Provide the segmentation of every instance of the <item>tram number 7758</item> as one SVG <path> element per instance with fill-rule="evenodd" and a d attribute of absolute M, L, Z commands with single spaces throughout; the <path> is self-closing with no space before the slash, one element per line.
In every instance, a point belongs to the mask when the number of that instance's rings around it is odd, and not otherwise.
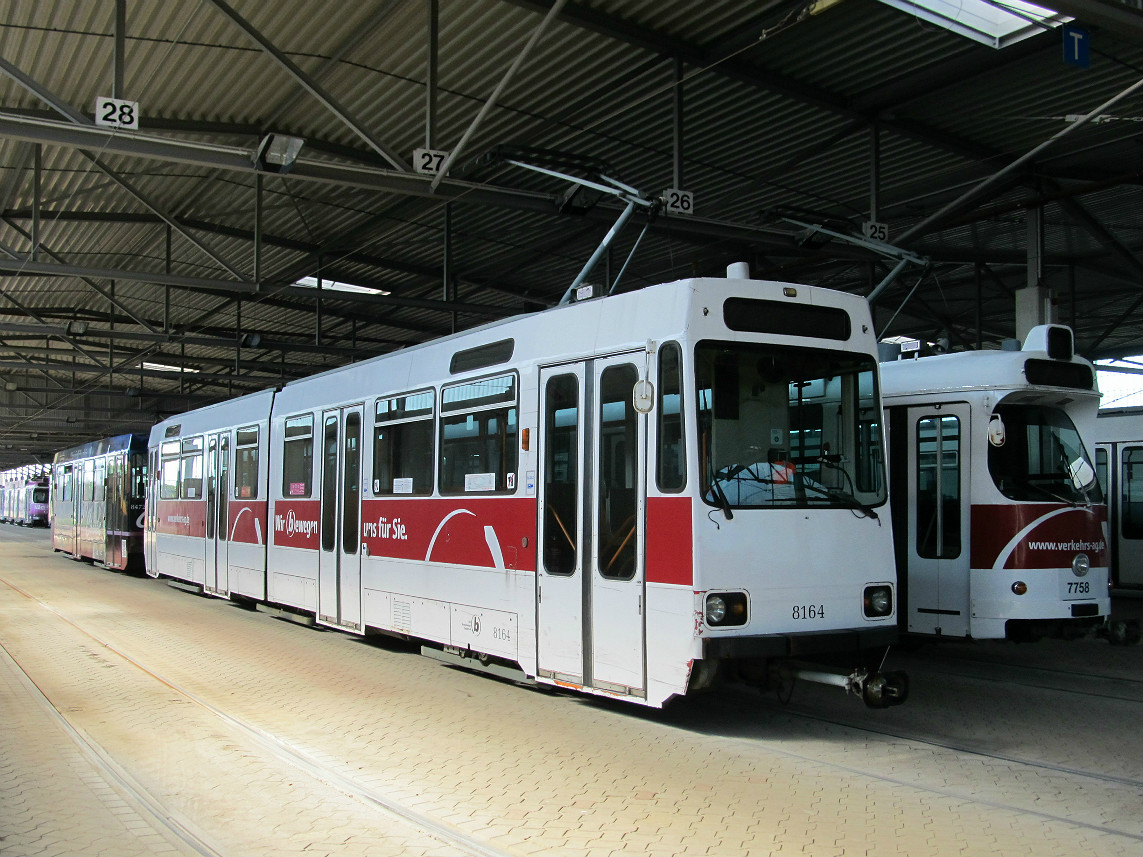
<path fill-rule="evenodd" d="M 1067 584 L 1067 594 L 1090 594 L 1090 581 L 1069 581 Z"/>

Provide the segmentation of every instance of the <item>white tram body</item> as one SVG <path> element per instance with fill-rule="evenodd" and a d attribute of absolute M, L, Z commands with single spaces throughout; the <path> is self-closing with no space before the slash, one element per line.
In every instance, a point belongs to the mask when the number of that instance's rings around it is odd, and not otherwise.
<path fill-rule="evenodd" d="M 49 508 L 48 501 L 49 491 L 47 477 L 30 478 L 22 475 L 4 474 L 0 483 L 0 520 L 24 526 L 47 526 Z"/>
<path fill-rule="evenodd" d="M 1143 407 L 1101 408 L 1096 421 L 1095 440 L 1098 473 L 1108 501 L 1112 583 L 1117 590 L 1143 590 Z"/>
<path fill-rule="evenodd" d="M 516 667 L 536 681 L 656 706 L 711 681 L 719 663 L 767 667 L 792 656 L 847 655 L 851 661 L 896 639 L 894 559 L 889 521 L 874 510 L 886 503 L 874 338 L 866 303 L 856 296 L 780 283 L 703 277 L 567 304 L 371 359 L 161 422 L 151 430 L 147 570 L 192 583 L 220 596 L 244 596 L 312 615 L 319 624 L 356 633 L 386 632 L 426 641 L 445 654 Z M 870 678 L 856 681 L 870 704 L 898 703 L 905 693 Z"/>
<path fill-rule="evenodd" d="M 1075 354 L 1070 328 L 1045 324 L 1030 331 L 1020 351 L 972 351 L 881 363 L 888 444 L 890 480 L 902 605 L 902 631 L 918 634 L 980 639 L 1033 639 L 1046 635 L 1073 635 L 1102 627 L 1110 611 L 1106 525 L 1108 511 L 1090 458 L 1099 395 L 1092 364 Z"/>

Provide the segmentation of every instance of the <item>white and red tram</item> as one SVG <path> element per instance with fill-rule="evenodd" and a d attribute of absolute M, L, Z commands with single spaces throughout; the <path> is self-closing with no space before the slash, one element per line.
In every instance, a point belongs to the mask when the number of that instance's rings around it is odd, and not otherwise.
<path fill-rule="evenodd" d="M 846 670 L 805 670 L 797 674 L 847 687 L 875 706 L 903 701 L 905 678 L 865 669 L 862 655 L 882 651 L 896 636 L 894 561 L 889 521 L 875 510 L 887 503 L 874 340 L 866 303 L 860 298 L 809 287 L 738 279 L 692 279 L 613 296 L 582 300 L 386 355 L 164 421 L 152 429 L 147 548 L 148 571 L 192 583 L 215 595 L 247 597 L 311 615 L 320 624 L 358 633 L 386 632 L 424 640 L 442 654 L 494 666 L 513 665 L 534 681 L 655 705 L 712 682 L 719 666 L 745 665 L 757 676 L 793 658 L 841 656 Z"/>
<path fill-rule="evenodd" d="M 1103 626 L 1110 612 L 1106 533 L 1107 509 L 1090 457 L 1099 395 L 1093 365 L 1076 355 L 1070 328 L 1045 324 L 1030 331 L 1020 351 L 973 351 L 893 361 L 881 364 L 889 455 L 890 483 L 901 592 L 901 630 L 915 634 L 978 639 L 1035 639 L 1042 636 L 1082 634 Z"/>

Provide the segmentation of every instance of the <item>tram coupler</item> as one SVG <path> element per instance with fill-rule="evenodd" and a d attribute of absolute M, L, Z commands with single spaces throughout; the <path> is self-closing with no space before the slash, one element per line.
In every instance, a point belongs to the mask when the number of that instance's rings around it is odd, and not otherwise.
<path fill-rule="evenodd" d="M 792 678 L 840 687 L 850 694 L 860 697 L 869 708 L 886 708 L 901 704 L 908 698 L 909 682 L 907 674 L 902 671 L 893 671 L 883 672 L 862 667 L 855 668 L 849 673 L 835 672 L 819 668 L 813 668 L 794 665 L 788 667 L 788 675 Z"/>

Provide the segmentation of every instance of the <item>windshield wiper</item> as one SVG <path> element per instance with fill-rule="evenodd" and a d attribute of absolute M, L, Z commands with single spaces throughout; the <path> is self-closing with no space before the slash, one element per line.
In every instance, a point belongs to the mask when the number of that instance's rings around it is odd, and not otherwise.
<path fill-rule="evenodd" d="M 711 473 L 711 489 L 710 493 L 727 520 L 733 520 L 733 514 L 730 503 L 721 486 L 719 475 Z"/>
<path fill-rule="evenodd" d="M 826 489 L 806 484 L 805 488 L 833 501 L 840 501 L 844 508 L 848 508 L 862 512 L 866 516 L 874 520 L 879 520 L 879 516 L 872 506 L 864 503 L 853 495 L 839 489 Z"/>
<path fill-rule="evenodd" d="M 1073 498 L 1070 499 L 1056 493 L 1040 485 L 1028 481 L 1024 483 L 1027 488 L 1035 490 L 1051 498 L 1076 508 L 1081 504 Z"/>

